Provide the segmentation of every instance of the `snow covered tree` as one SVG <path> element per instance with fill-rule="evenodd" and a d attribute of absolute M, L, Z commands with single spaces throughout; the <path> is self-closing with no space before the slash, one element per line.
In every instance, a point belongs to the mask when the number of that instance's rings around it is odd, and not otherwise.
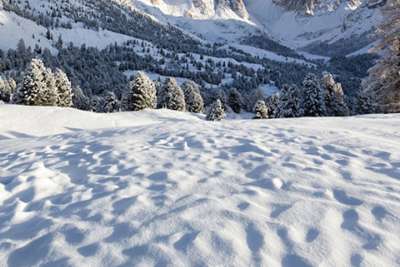
<path fill-rule="evenodd" d="M 5 78 L 0 75 L 0 100 L 6 103 L 10 102 L 13 94 L 14 93 L 16 88 L 16 85 L 15 81 L 11 78 Z"/>
<path fill-rule="evenodd" d="M 178 111 L 185 111 L 186 107 L 185 101 L 184 94 L 182 90 L 178 85 L 175 79 L 173 78 L 167 78 L 164 83 L 160 91 L 160 107 Z"/>
<path fill-rule="evenodd" d="M 182 89 L 184 93 L 186 105 L 186 107 L 189 112 L 198 113 L 202 112 L 204 108 L 204 102 L 200 92 L 200 88 L 197 84 L 192 81 L 187 81 L 182 85 Z"/>
<path fill-rule="evenodd" d="M 325 101 L 324 97 L 324 91 L 320 85 L 316 76 L 316 75 L 310 73 L 306 75 L 306 76 L 302 83 L 303 102 L 302 104 L 304 112 L 304 116 L 322 116 L 326 115 Z"/>
<path fill-rule="evenodd" d="M 105 102 L 103 98 L 99 96 L 92 96 L 90 99 L 90 110 L 94 112 L 101 113 L 104 107 L 104 104 Z"/>
<path fill-rule="evenodd" d="M 302 103 L 302 99 L 300 91 L 296 85 L 288 85 L 284 84 L 282 88 L 279 95 L 278 102 L 275 113 L 275 117 L 286 118 L 295 117 L 299 117 L 303 115 Z"/>
<path fill-rule="evenodd" d="M 64 107 L 71 107 L 73 104 L 72 100 L 73 96 L 71 83 L 68 78 L 64 71 L 60 69 L 56 69 L 55 74 L 54 72 L 55 85 L 57 93 L 57 100 L 56 102 L 57 106 Z"/>
<path fill-rule="evenodd" d="M 350 112 L 348 107 L 345 101 L 344 95 L 342 87 L 340 83 L 336 83 L 334 79 L 332 74 L 328 73 L 323 73 L 322 84 L 325 90 L 325 98 L 326 114 L 329 116 L 348 116 Z"/>
<path fill-rule="evenodd" d="M 373 99 L 371 95 L 369 93 L 360 90 L 360 91 L 357 92 L 356 97 L 355 106 L 355 110 L 356 114 L 368 114 L 376 112 L 375 108 L 377 107 L 373 104 Z"/>
<path fill-rule="evenodd" d="M 74 87 L 73 90 L 72 98 L 73 106 L 77 108 L 77 109 L 86 110 L 90 110 L 90 98 L 85 95 L 80 87 Z"/>
<path fill-rule="evenodd" d="M 47 68 L 45 68 L 44 74 L 45 86 L 42 91 L 39 98 L 39 102 L 38 105 L 49 106 L 55 106 L 57 103 L 58 98 L 55 77 L 51 69 Z"/>
<path fill-rule="evenodd" d="M 10 95 L 9 91 L 8 84 L 9 83 L 6 83 L 5 79 L 0 76 L 0 101 L 7 102 L 9 102 L 11 93 Z"/>
<path fill-rule="evenodd" d="M 257 88 L 257 89 L 249 91 L 248 93 L 243 96 L 246 108 L 249 111 L 254 111 L 254 108 L 257 103 L 259 100 L 263 100 L 265 104 L 265 96 L 263 92 L 260 88 Z"/>
<path fill-rule="evenodd" d="M 262 100 L 258 100 L 255 105 L 254 108 L 254 110 L 255 114 L 254 119 L 267 119 L 268 117 L 268 109 L 265 103 L 266 102 Z"/>
<path fill-rule="evenodd" d="M 232 109 L 235 113 L 240 113 L 241 109 L 242 98 L 241 95 L 236 88 L 232 88 L 229 92 L 228 99 L 228 104 Z"/>
<path fill-rule="evenodd" d="M 219 121 L 223 119 L 225 115 L 224 109 L 223 109 L 221 101 L 218 98 L 209 108 L 206 117 L 206 119 L 210 121 Z"/>
<path fill-rule="evenodd" d="M 144 109 L 149 108 L 151 109 L 156 107 L 157 101 L 157 91 L 155 85 L 144 72 L 138 72 L 134 79 L 129 84 L 128 93 L 125 100 L 126 110 L 135 111 L 143 110 Z"/>
<path fill-rule="evenodd" d="M 32 59 L 29 67 L 25 73 L 22 83 L 19 87 L 17 93 L 15 100 L 16 104 L 33 105 L 39 105 L 43 104 L 43 98 L 45 94 L 48 82 L 47 71 L 43 63 L 40 59 Z"/>
<path fill-rule="evenodd" d="M 101 108 L 101 112 L 110 113 L 119 111 L 120 107 L 120 104 L 117 98 L 113 92 L 109 91 L 110 92 L 107 92 L 102 102 L 103 107 Z"/>
<path fill-rule="evenodd" d="M 219 99 L 221 102 L 222 106 L 225 111 L 229 111 L 231 109 L 228 104 L 228 98 L 226 93 L 225 90 L 221 89 L 220 89 L 216 91 L 214 96 L 213 99 L 212 103 Z"/>
<path fill-rule="evenodd" d="M 273 94 L 267 98 L 266 104 L 268 111 L 268 117 L 271 118 L 277 118 L 278 116 L 278 111 L 279 97 L 277 94 Z"/>
<path fill-rule="evenodd" d="M 384 21 L 379 30 L 382 36 L 381 43 L 376 48 L 376 50 L 383 50 L 384 54 L 383 58 L 373 67 L 369 71 L 369 77 L 363 81 L 363 85 L 365 92 L 375 98 L 376 104 L 382 112 L 400 112 L 400 31 L 400 0 L 388 0 L 386 4 L 383 8 L 383 13 Z"/>

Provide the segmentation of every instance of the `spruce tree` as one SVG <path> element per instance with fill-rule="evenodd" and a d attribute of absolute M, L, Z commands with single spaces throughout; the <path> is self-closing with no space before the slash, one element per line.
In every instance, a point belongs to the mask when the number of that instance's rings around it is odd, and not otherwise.
<path fill-rule="evenodd" d="M 322 84 L 325 90 L 325 98 L 326 114 L 329 116 L 348 116 L 350 112 L 348 107 L 345 101 L 344 94 L 342 87 L 340 83 L 336 83 L 334 79 L 332 74 L 328 73 L 323 73 Z"/>
<path fill-rule="evenodd" d="M 279 95 L 278 102 L 275 113 L 276 117 L 285 118 L 295 117 L 299 117 L 303 115 L 303 110 L 301 104 L 302 101 L 300 92 L 297 86 L 295 85 L 288 85 L 284 84 L 282 88 Z"/>
<path fill-rule="evenodd" d="M 43 93 L 47 86 L 47 83 L 45 75 L 46 69 L 43 63 L 40 59 L 32 59 L 32 60 L 23 78 L 22 84 L 18 88 L 17 94 L 15 100 L 16 104 L 31 105 L 40 105 L 42 101 Z"/>
<path fill-rule="evenodd" d="M 104 104 L 104 99 L 102 97 L 98 96 L 92 96 L 90 99 L 90 110 L 94 112 L 99 113 L 103 112 Z"/>
<path fill-rule="evenodd" d="M 6 103 L 10 102 L 13 94 L 15 90 L 16 86 L 16 84 L 14 80 L 10 78 L 5 78 L 0 75 L 0 100 Z"/>
<path fill-rule="evenodd" d="M 55 77 L 51 69 L 47 68 L 46 67 L 44 73 L 45 85 L 46 85 L 43 89 L 40 95 L 39 102 L 37 105 L 48 106 L 55 106 L 57 103 L 58 98 Z"/>
<path fill-rule="evenodd" d="M 240 113 L 241 111 L 241 105 L 242 101 L 241 99 L 241 95 L 237 90 L 236 88 L 232 88 L 229 92 L 228 99 L 228 104 L 235 113 Z"/>
<path fill-rule="evenodd" d="M 356 95 L 356 99 L 355 103 L 356 105 L 355 110 L 356 114 L 368 114 L 376 112 L 376 106 L 374 105 L 372 96 L 367 92 L 360 90 L 359 90 Z"/>
<path fill-rule="evenodd" d="M 278 116 L 278 111 L 279 97 L 277 94 L 273 94 L 267 98 L 266 104 L 268 111 L 268 117 L 271 118 L 277 118 Z"/>
<path fill-rule="evenodd" d="M 221 101 L 218 98 L 211 106 L 208 110 L 206 117 L 207 120 L 212 121 L 219 121 L 223 119 L 225 115 L 224 109 L 223 109 Z"/>
<path fill-rule="evenodd" d="M 254 110 L 255 114 L 254 119 L 267 119 L 268 117 L 268 109 L 265 103 L 266 102 L 262 100 L 258 100 L 255 105 L 254 108 Z"/>
<path fill-rule="evenodd" d="M 325 97 L 324 92 L 317 78 L 314 74 L 308 73 L 302 83 L 303 102 L 302 104 L 304 112 L 304 116 L 325 116 L 326 114 L 325 101 Z"/>
<path fill-rule="evenodd" d="M 204 108 L 204 102 L 200 92 L 200 88 L 197 84 L 192 81 L 187 81 L 182 85 L 182 89 L 184 93 L 186 105 L 186 107 L 189 112 L 198 113 L 202 112 Z"/>
<path fill-rule="evenodd" d="M 120 104 L 114 92 L 108 91 L 110 92 L 107 92 L 102 103 L 103 106 L 101 112 L 110 113 L 119 111 L 120 107 Z"/>
<path fill-rule="evenodd" d="M 186 107 L 185 101 L 184 94 L 182 90 L 178 85 L 175 79 L 173 78 L 167 78 L 164 83 L 161 89 L 160 94 L 160 104 L 161 108 L 165 108 L 178 111 L 185 111 Z"/>
<path fill-rule="evenodd" d="M 69 80 L 66 74 L 60 69 L 56 69 L 55 73 L 54 73 L 56 92 L 57 90 L 57 100 L 56 102 L 57 106 L 64 107 L 71 107 L 73 104 L 73 100 L 72 102 L 73 96 L 71 83 Z"/>
<path fill-rule="evenodd" d="M 246 103 L 246 109 L 249 110 L 253 111 L 255 106 L 259 100 L 263 100 L 265 104 L 265 96 L 263 92 L 260 88 L 258 88 L 249 92 L 248 93 L 245 98 Z"/>
<path fill-rule="evenodd" d="M 151 109 L 156 107 L 157 101 L 157 93 L 155 85 L 144 72 L 138 72 L 134 79 L 129 83 L 128 94 L 125 99 L 126 103 L 125 109 L 132 111 L 137 111 L 149 108 Z"/>
<path fill-rule="evenodd" d="M 81 110 L 89 110 L 91 109 L 89 97 L 85 95 L 80 87 L 74 87 L 73 90 L 72 98 L 73 106 Z"/>

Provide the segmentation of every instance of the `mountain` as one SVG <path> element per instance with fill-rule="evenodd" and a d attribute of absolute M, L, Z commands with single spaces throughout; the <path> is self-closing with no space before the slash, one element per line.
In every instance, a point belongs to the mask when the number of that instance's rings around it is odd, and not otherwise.
<path fill-rule="evenodd" d="M 352 97 L 359 88 L 360 82 L 375 58 L 367 52 L 375 40 L 374 29 L 381 19 L 380 11 L 377 5 L 369 5 L 365 0 L 358 2 L 322 0 L 314 2 L 306 1 L 255 0 L 251 1 L 241 0 L 71 0 L 58 1 L 53 0 L 0 0 L 0 72 L 19 82 L 27 63 L 34 57 L 41 57 L 49 68 L 61 68 L 66 72 L 75 88 L 80 88 L 89 97 L 102 95 L 108 91 L 114 91 L 120 98 L 126 88 L 127 81 L 139 70 L 145 70 L 152 78 L 161 80 L 172 75 L 182 82 L 188 79 L 193 80 L 201 85 L 206 96 L 215 95 L 218 90 L 227 90 L 233 87 L 239 89 L 242 93 L 251 95 L 257 89 L 268 93 L 275 92 L 285 84 L 295 84 L 300 85 L 305 75 L 310 72 L 319 75 L 324 71 L 332 72 L 344 88 L 345 93 Z"/>
<path fill-rule="evenodd" d="M 378 5 L 372 5 L 366 0 L 338 0 L 306 0 L 302 1 L 288 0 L 255 0 L 251 1 L 235 0 L 179 0 L 133 0 L 127 2 L 132 6 L 159 19 L 173 24 L 192 33 L 200 35 L 207 40 L 218 41 L 229 41 L 241 39 L 251 33 L 255 34 L 266 33 L 269 37 L 290 47 L 301 48 L 316 42 L 333 43 L 344 40 L 349 40 L 353 38 L 362 36 L 366 40 L 352 47 L 348 52 L 353 52 L 371 43 L 375 38 L 368 36 L 381 21 L 381 16 Z M 234 26 L 236 31 L 232 33 Z"/>

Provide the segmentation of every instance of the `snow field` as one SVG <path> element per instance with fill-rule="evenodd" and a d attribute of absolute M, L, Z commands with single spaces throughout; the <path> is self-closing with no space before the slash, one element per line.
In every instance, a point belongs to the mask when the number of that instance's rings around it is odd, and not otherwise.
<path fill-rule="evenodd" d="M 207 122 L 200 116 L 163 110 L 109 114 L 96 114 L 69 109 L 0 105 L 0 266 L 295 266 L 397 266 L 400 261 L 400 211 L 400 192 L 399 115 L 377 115 L 343 118 L 316 118 L 261 120 L 227 120 L 220 122 Z"/>

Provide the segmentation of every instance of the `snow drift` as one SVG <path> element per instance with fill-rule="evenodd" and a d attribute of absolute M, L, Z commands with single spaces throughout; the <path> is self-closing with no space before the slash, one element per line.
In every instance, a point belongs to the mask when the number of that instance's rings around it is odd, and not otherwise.
<path fill-rule="evenodd" d="M 400 264 L 400 206 L 400 152 L 399 115 L 378 115 L 344 118 L 316 118 L 261 120 L 228 120 L 216 123 L 205 121 L 199 116 L 163 110 L 112 114 L 96 114 L 69 109 L 0 105 L 0 266 L 294 266 L 395 266 Z"/>

